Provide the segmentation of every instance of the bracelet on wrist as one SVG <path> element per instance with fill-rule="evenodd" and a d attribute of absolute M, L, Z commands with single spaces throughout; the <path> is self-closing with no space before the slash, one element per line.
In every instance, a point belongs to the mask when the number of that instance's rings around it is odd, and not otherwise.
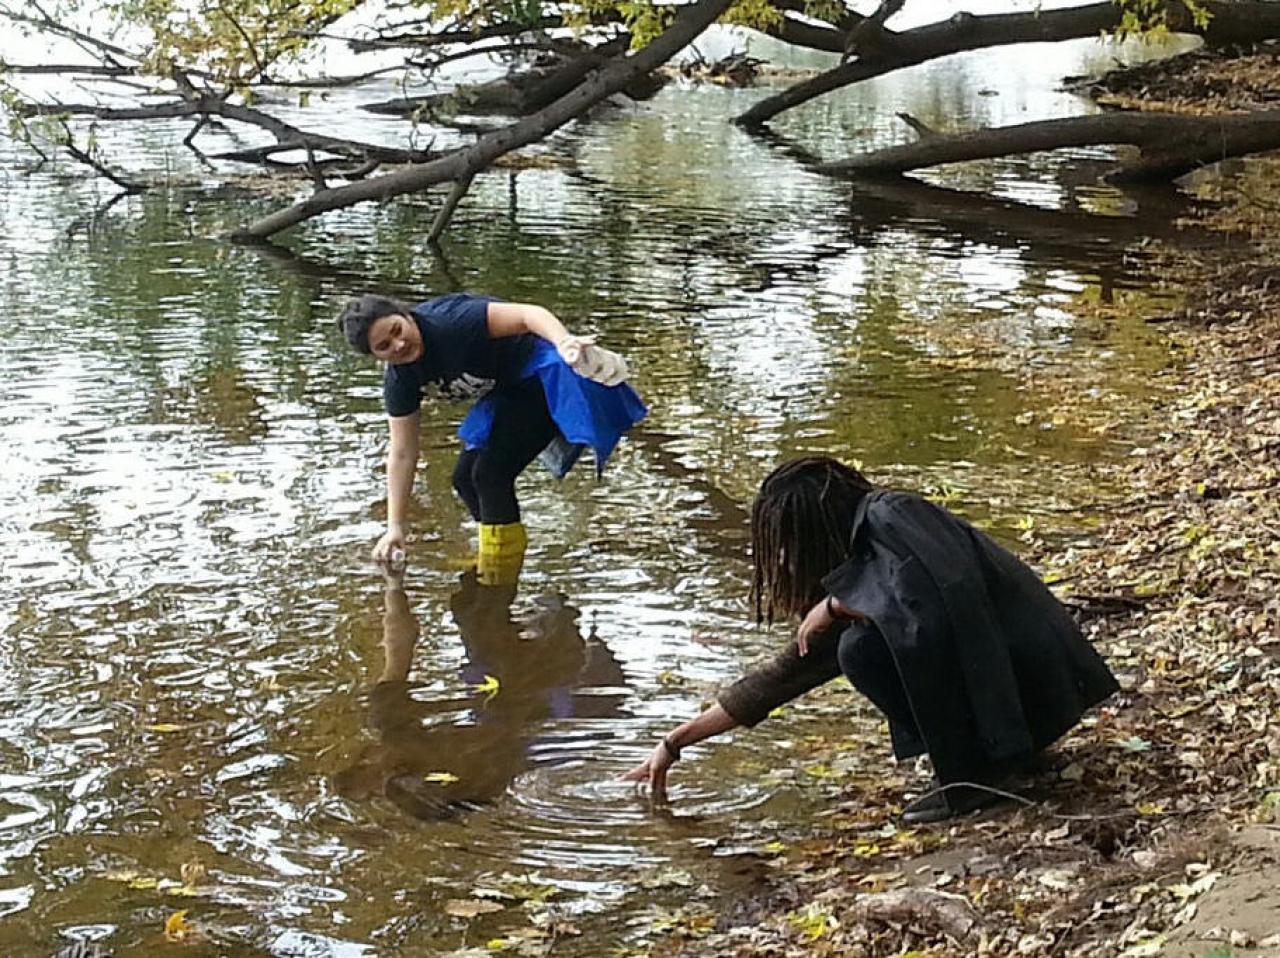
<path fill-rule="evenodd" d="M 672 736 L 668 735 L 662 739 L 661 743 L 674 763 L 680 759 L 681 747 L 672 741 Z"/>

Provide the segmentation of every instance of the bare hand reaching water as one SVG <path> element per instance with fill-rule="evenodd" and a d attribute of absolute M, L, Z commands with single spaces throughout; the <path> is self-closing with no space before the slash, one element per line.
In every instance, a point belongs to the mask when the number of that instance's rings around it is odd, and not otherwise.
<path fill-rule="evenodd" d="M 691 720 L 679 726 L 665 737 L 642 764 L 624 774 L 622 780 L 640 783 L 641 788 L 647 786 L 650 795 L 656 801 L 664 803 L 667 799 L 666 786 L 667 774 L 672 765 L 679 759 L 683 748 L 719 734 L 737 726 L 738 722 L 718 704 L 714 704 Z"/>

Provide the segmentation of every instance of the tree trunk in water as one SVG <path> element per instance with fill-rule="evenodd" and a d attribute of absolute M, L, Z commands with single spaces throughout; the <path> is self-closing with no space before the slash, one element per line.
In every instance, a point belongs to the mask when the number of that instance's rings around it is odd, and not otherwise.
<path fill-rule="evenodd" d="M 848 52 L 858 58 L 759 102 L 734 120 L 738 125 L 749 127 L 764 124 L 777 114 L 847 85 L 954 53 L 1000 45 L 1031 42 L 1048 42 L 1095 37 L 1115 29 L 1120 23 L 1121 9 L 1112 2 L 1026 13 L 976 16 L 962 13 L 940 22 L 900 32 L 868 30 Z M 1170 31 L 1200 35 L 1208 44 L 1217 45 L 1280 38 L 1280 4 L 1263 0 L 1204 0 L 1201 4 L 1212 16 L 1206 29 L 1197 27 L 1181 0 L 1170 0 L 1167 6 Z"/>
<path fill-rule="evenodd" d="M 499 156 L 541 139 L 625 87 L 637 77 L 656 69 L 698 36 L 730 6 L 733 0 L 699 0 L 679 13 L 671 27 L 636 54 L 611 63 L 550 106 L 503 129 L 484 136 L 470 146 L 436 160 L 399 171 L 334 188 L 318 191 L 307 199 L 262 218 L 233 235 L 240 240 L 264 239 L 319 214 L 365 202 L 419 191 L 436 184 L 468 178 L 490 165 Z"/>
<path fill-rule="evenodd" d="M 1280 148 L 1280 110 L 1243 115 L 1200 116 L 1157 113 L 1113 113 L 1035 122 L 952 135 L 933 133 L 917 142 L 874 151 L 815 167 L 818 172 L 835 176 L 863 176 L 890 175 L 941 164 L 1063 148 L 1107 144 L 1137 145 L 1143 153 L 1139 160 L 1121 164 L 1115 176 L 1122 179 L 1171 178 L 1224 158 Z"/>

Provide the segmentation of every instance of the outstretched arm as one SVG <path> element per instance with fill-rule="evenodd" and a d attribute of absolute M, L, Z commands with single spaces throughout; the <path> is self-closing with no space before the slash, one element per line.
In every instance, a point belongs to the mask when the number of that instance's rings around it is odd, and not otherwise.
<path fill-rule="evenodd" d="M 488 330 L 491 338 L 502 338 L 531 333 L 557 345 L 571 334 L 551 311 L 539 305 L 521 303 L 489 302 L 487 309 Z"/>
<path fill-rule="evenodd" d="M 420 412 L 415 412 L 407 416 L 389 418 L 390 439 L 388 448 L 386 470 L 387 498 L 387 530 L 374 547 L 373 555 L 374 561 L 387 562 L 394 560 L 397 550 L 402 556 L 405 552 L 406 524 L 408 505 L 412 490 L 419 452 Z"/>
<path fill-rule="evenodd" d="M 487 324 L 490 338 L 500 338 L 531 333 L 553 344 L 565 362 L 581 376 L 611 387 L 626 381 L 629 370 L 626 362 L 621 356 L 595 344 L 591 338 L 576 336 L 570 333 L 552 312 L 538 305 L 519 303 L 490 302 L 487 307 Z"/>
<path fill-rule="evenodd" d="M 644 762 L 624 775 L 623 780 L 646 782 L 655 800 L 664 801 L 666 796 L 666 779 L 669 768 L 677 760 L 683 748 L 732 729 L 740 724 L 718 703 L 706 709 L 693 719 L 682 724 L 667 735 Z"/>

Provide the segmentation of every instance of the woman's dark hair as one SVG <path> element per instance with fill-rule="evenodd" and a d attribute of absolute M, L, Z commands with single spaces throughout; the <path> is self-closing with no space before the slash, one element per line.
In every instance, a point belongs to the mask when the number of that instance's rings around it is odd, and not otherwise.
<path fill-rule="evenodd" d="M 373 294 L 366 294 L 349 301 L 337 319 L 337 326 L 351 347 L 362 354 L 370 354 L 369 331 L 374 321 L 384 316 L 395 315 L 411 316 L 411 309 L 407 304 L 391 298 Z"/>
<path fill-rule="evenodd" d="M 752 507 L 751 526 L 754 570 L 751 594 L 757 622 L 774 620 L 776 614 L 786 616 L 803 613 L 821 598 L 821 579 L 848 558 L 855 515 L 862 498 L 874 487 L 860 472 L 829 457 L 805 457 L 786 463 L 774 470 L 763 482 Z"/>

